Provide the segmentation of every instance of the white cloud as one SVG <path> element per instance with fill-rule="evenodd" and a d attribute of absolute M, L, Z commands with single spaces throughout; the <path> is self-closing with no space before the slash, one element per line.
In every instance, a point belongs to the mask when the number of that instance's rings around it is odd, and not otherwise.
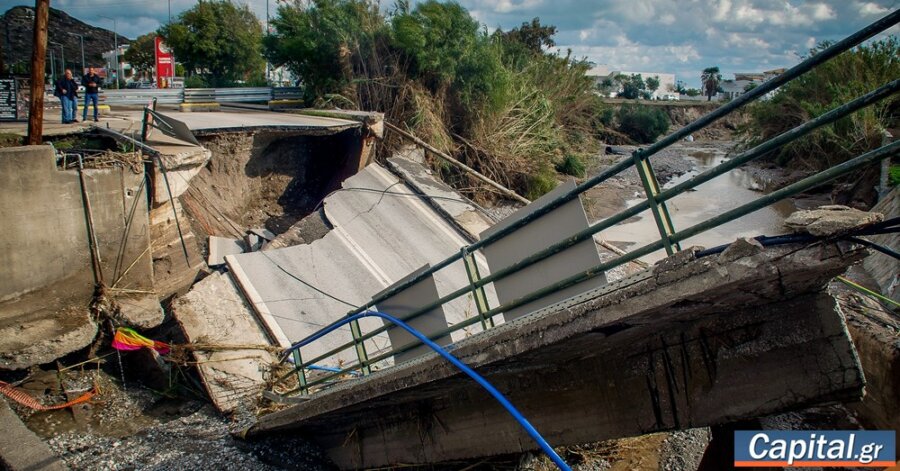
<path fill-rule="evenodd" d="M 882 15 L 888 12 L 888 8 L 882 6 L 871 2 L 867 2 L 859 5 L 859 13 L 864 16 Z"/>

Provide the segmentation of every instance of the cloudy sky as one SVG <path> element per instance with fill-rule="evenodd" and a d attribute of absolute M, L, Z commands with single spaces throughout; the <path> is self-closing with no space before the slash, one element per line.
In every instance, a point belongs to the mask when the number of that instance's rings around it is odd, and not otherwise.
<path fill-rule="evenodd" d="M 488 27 L 508 29 L 536 17 L 558 27 L 557 44 L 564 49 L 571 49 L 576 55 L 617 70 L 676 73 L 677 78 L 693 86 L 699 85 L 699 73 L 705 67 L 718 65 L 727 79 L 734 72 L 753 72 L 793 65 L 798 61 L 798 56 L 820 41 L 840 39 L 869 23 L 900 7 L 900 0 L 671 0 L 459 0 L 474 16 Z M 119 33 L 132 38 L 155 29 L 167 20 L 170 6 L 173 17 L 193 5 L 196 0 L 51 0 L 51 4 L 88 23 L 112 29 L 114 22 L 101 16 L 117 18 Z M 264 21 L 266 14 L 267 0 L 243 0 Z M 3 11 L 17 4 L 33 5 L 33 1 L 0 0 Z M 278 0 L 269 0 L 273 16 Z M 889 32 L 900 34 L 897 26 Z"/>

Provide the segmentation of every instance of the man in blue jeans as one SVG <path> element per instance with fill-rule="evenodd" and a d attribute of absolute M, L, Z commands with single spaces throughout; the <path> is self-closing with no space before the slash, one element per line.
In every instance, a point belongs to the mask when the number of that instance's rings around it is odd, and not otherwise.
<path fill-rule="evenodd" d="M 96 74 L 94 68 L 92 67 L 88 69 L 88 73 L 83 76 L 81 82 L 85 89 L 83 116 L 83 120 L 87 121 L 87 116 L 89 104 L 93 103 L 94 112 L 93 113 L 93 118 L 96 123 L 98 120 L 98 97 L 99 89 L 102 85 L 102 78 Z"/>
<path fill-rule="evenodd" d="M 77 121 L 75 114 L 76 99 L 78 98 L 77 92 L 78 84 L 73 80 L 71 69 L 66 69 L 64 76 L 57 80 L 54 90 L 54 95 L 60 98 L 62 109 L 62 124 L 68 124 Z"/>

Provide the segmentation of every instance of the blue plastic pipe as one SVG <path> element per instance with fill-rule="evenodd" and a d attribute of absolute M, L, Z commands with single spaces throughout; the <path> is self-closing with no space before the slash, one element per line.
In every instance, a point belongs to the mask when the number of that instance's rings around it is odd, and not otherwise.
<path fill-rule="evenodd" d="M 480 375 L 446 350 L 401 320 L 382 312 L 374 311 L 366 311 L 344 319 L 340 322 L 329 326 L 294 344 L 288 349 L 286 353 L 290 352 L 305 346 L 344 325 L 364 317 L 378 317 L 388 321 L 405 330 L 429 347 L 478 383 L 502 405 L 507 411 L 525 430 L 555 464 L 562 470 L 571 471 L 571 469 L 540 434 L 516 408 L 509 401 L 504 395 Z"/>

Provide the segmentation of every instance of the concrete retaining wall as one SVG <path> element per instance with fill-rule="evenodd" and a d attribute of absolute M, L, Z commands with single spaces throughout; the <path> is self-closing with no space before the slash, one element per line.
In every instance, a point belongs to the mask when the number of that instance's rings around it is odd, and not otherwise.
<path fill-rule="evenodd" d="M 5 228 L 0 243 L 0 301 L 9 300 L 65 280 L 72 284 L 75 292 L 92 293 L 94 283 L 91 265 L 86 218 L 78 174 L 76 170 L 64 171 L 57 170 L 53 149 L 49 146 L 27 146 L 0 150 L 0 226 Z M 146 195 L 137 195 L 143 176 L 121 168 L 85 170 L 87 191 L 93 210 L 94 223 L 99 243 L 103 271 L 110 286 L 113 282 L 120 246 L 125 243 L 120 272 L 140 257 L 124 282 L 132 287 L 153 285 L 150 265 L 149 240 L 147 221 Z M 125 238 L 126 219 L 136 203 L 134 220 Z"/>

